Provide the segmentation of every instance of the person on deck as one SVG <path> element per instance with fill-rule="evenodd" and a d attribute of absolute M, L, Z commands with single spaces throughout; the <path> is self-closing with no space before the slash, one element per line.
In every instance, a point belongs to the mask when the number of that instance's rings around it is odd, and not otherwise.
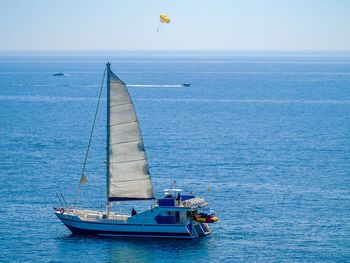
<path fill-rule="evenodd" d="M 133 208 L 132 207 L 131 216 L 135 216 L 137 213 L 137 211 Z"/>
<path fill-rule="evenodd" d="M 181 198 L 181 194 L 179 193 L 178 193 L 176 198 L 177 202 L 177 205 L 180 205 Z"/>

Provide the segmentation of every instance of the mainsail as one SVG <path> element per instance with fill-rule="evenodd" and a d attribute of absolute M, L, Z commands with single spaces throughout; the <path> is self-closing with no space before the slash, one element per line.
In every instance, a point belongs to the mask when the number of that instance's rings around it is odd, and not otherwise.
<path fill-rule="evenodd" d="M 107 64 L 107 119 L 107 151 L 108 158 L 107 161 L 107 191 L 108 201 L 136 200 L 149 199 L 154 198 L 151 180 L 149 175 L 147 159 L 137 117 L 127 88 L 124 82 L 119 79 L 110 69 L 110 64 Z"/>

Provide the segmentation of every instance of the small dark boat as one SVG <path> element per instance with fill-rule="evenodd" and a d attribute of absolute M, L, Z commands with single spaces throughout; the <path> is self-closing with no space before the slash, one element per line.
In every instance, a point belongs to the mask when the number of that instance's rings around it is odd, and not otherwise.
<path fill-rule="evenodd" d="M 63 73 L 54 73 L 53 76 L 65 76 L 65 74 Z"/>
<path fill-rule="evenodd" d="M 182 86 L 187 87 L 188 87 L 193 83 L 183 83 Z"/>

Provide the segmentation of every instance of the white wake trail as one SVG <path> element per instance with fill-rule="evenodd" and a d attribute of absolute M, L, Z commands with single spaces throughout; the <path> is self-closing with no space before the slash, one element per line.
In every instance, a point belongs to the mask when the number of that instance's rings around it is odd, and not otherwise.
<path fill-rule="evenodd" d="M 181 88 L 185 86 L 181 85 L 173 85 L 167 84 L 161 85 L 157 85 L 149 84 L 151 85 L 137 84 L 130 84 L 132 85 L 127 84 L 128 87 L 133 87 L 150 88 Z"/>

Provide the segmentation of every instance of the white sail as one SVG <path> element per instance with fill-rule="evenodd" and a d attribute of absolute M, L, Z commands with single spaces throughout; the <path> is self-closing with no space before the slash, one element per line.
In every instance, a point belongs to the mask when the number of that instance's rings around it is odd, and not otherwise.
<path fill-rule="evenodd" d="M 108 64 L 107 71 L 108 99 L 109 115 L 108 139 L 109 147 L 107 174 L 107 188 L 109 201 L 127 200 L 154 199 L 151 180 L 149 174 L 146 154 L 143 146 L 143 142 L 136 114 L 126 86 L 110 69 Z"/>

